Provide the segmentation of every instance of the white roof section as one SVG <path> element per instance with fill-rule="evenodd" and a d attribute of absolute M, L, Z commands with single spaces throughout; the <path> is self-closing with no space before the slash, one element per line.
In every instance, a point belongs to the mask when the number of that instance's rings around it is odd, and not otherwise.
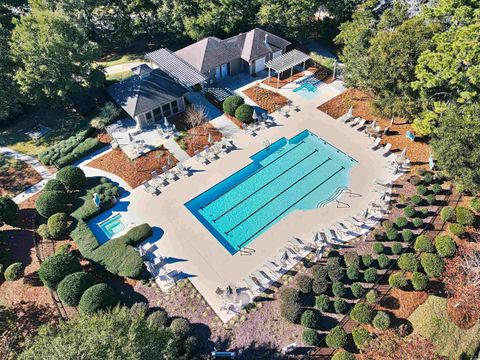
<path fill-rule="evenodd" d="M 281 56 L 271 60 L 266 63 L 266 67 L 270 68 L 278 72 L 282 72 L 289 69 L 310 59 L 310 56 L 296 49 L 295 49 L 286 53 Z"/>
<path fill-rule="evenodd" d="M 169 50 L 164 48 L 146 54 L 146 56 L 160 68 L 184 86 L 189 87 L 204 82 L 208 79 L 191 65 Z"/>

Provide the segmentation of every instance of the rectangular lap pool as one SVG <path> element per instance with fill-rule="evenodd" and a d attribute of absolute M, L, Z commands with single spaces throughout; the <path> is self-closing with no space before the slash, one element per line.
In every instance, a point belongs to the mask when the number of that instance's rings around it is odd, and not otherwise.
<path fill-rule="evenodd" d="M 273 225 L 295 209 L 313 209 L 327 202 L 337 192 L 349 185 L 350 171 L 356 161 L 314 134 L 305 130 L 289 140 L 282 138 L 252 156 L 252 163 L 245 167 L 188 202 L 185 205 L 193 214 L 232 255 L 243 248 Z"/>

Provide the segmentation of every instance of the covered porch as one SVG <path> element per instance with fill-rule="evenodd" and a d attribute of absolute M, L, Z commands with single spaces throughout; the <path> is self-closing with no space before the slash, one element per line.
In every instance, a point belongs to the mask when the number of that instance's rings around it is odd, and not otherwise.
<path fill-rule="evenodd" d="M 295 68 L 299 67 L 303 73 L 306 69 L 307 61 L 311 59 L 310 56 L 296 49 L 294 49 L 278 57 L 267 62 L 265 65 L 268 69 L 268 77 L 265 81 L 266 84 L 277 88 L 281 88 L 280 78 L 285 72 L 289 71 L 289 79 L 293 79 L 294 72 Z M 272 76 L 272 69 L 276 78 L 275 80 Z"/>

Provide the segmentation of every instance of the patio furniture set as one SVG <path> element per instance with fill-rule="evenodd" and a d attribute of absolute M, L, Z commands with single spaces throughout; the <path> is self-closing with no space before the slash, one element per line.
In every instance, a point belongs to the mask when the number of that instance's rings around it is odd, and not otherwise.
<path fill-rule="evenodd" d="M 145 190 L 152 195 L 157 196 L 161 194 L 161 190 L 173 182 L 176 181 L 182 177 L 187 177 L 191 175 L 191 172 L 182 163 L 178 163 L 174 168 L 170 168 L 166 165 L 162 167 L 162 173 L 160 174 L 155 170 L 151 172 L 152 178 L 153 179 L 145 181 L 142 185 Z"/>
<path fill-rule="evenodd" d="M 167 263 L 168 258 L 154 252 L 158 249 L 154 243 L 148 242 L 138 247 L 139 253 L 144 259 L 144 263 L 147 269 L 152 275 L 157 282 L 165 282 L 169 285 L 173 285 L 182 278 L 183 272 L 175 269 L 170 268 Z"/>
<path fill-rule="evenodd" d="M 223 138 L 219 141 L 214 143 L 210 146 L 206 145 L 205 146 L 203 151 L 196 150 L 194 157 L 196 161 L 202 164 L 206 165 L 220 158 L 220 154 L 225 154 L 235 148 L 235 146 L 232 140 L 228 138 Z"/>

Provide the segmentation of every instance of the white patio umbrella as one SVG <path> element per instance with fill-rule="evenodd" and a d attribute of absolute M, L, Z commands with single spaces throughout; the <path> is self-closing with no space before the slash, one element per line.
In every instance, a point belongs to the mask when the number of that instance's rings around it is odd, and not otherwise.
<path fill-rule="evenodd" d="M 169 156 L 168 154 L 167 163 L 170 167 L 173 163 L 173 161 L 170 154 Z"/>
<path fill-rule="evenodd" d="M 129 131 L 128 134 L 128 138 L 129 142 L 134 142 L 135 140 L 131 133 Z"/>
<path fill-rule="evenodd" d="M 252 114 L 252 118 L 254 121 L 256 123 L 258 119 L 258 116 L 255 110 L 254 110 Z"/>
<path fill-rule="evenodd" d="M 351 117 L 353 114 L 353 106 L 351 106 L 348 111 L 348 115 Z"/>
<path fill-rule="evenodd" d="M 167 118 L 168 117 L 164 117 L 164 126 L 167 128 L 171 127 L 170 126 L 170 124 Z"/>
<path fill-rule="evenodd" d="M 405 147 L 400 154 L 399 157 L 402 158 L 406 157 L 406 153 L 407 147 Z"/>
<path fill-rule="evenodd" d="M 207 140 L 209 144 L 212 142 L 212 137 L 210 132 L 208 135 L 208 139 Z"/>
<path fill-rule="evenodd" d="M 286 250 L 285 250 L 280 259 L 280 261 L 281 261 L 283 265 L 285 265 L 289 259 L 289 256 Z"/>
<path fill-rule="evenodd" d="M 372 128 L 375 128 L 377 123 L 376 120 L 374 120 L 371 125 Z"/>
<path fill-rule="evenodd" d="M 313 243 L 317 243 L 321 242 L 321 238 L 319 233 L 320 232 L 317 231 L 313 232 L 313 238 L 312 236 Z"/>

